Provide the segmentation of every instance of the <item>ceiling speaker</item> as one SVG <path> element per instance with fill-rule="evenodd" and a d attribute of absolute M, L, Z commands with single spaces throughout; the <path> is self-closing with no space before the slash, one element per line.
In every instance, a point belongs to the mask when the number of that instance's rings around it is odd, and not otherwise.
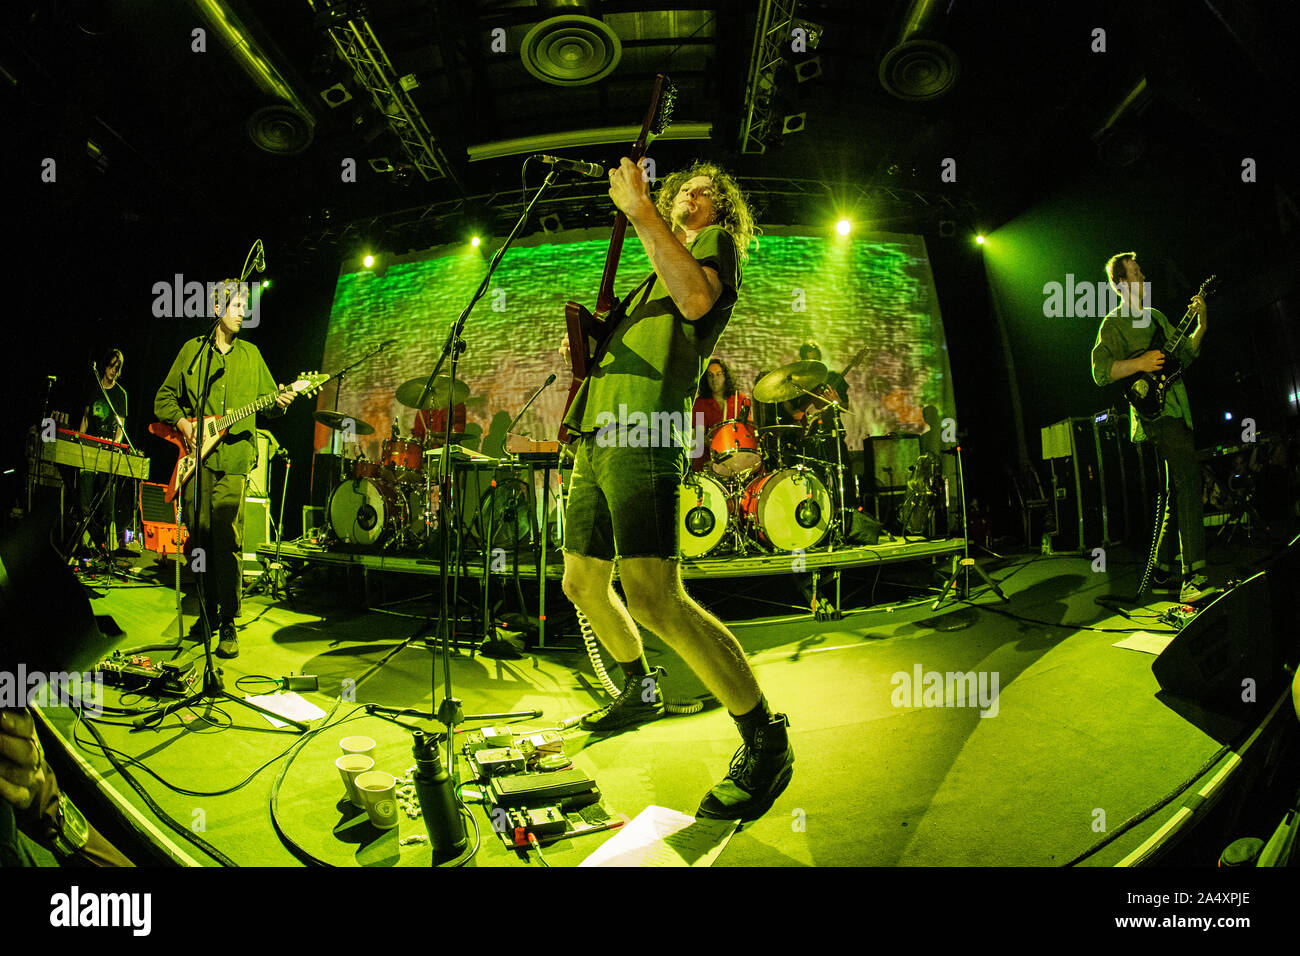
<path fill-rule="evenodd" d="M 599 20 L 585 15 L 569 13 L 547 19 L 535 25 L 526 35 L 521 48 L 521 59 L 526 69 L 540 80 L 558 86 L 580 86 L 594 83 L 611 73 L 621 60 L 621 42 L 613 30 Z"/>
<path fill-rule="evenodd" d="M 246 122 L 248 136 L 255 146 L 265 152 L 277 155 L 295 155 L 305 150 L 311 143 L 314 137 L 314 123 L 312 119 L 283 102 L 262 107 L 251 114 Z"/>
<path fill-rule="evenodd" d="M 921 101 L 935 99 L 949 92 L 957 81 L 960 71 L 960 64 L 954 52 L 943 43 L 923 37 L 912 37 L 893 47 L 882 57 L 879 67 L 879 80 L 886 91 L 898 98 L 909 101 Z"/>

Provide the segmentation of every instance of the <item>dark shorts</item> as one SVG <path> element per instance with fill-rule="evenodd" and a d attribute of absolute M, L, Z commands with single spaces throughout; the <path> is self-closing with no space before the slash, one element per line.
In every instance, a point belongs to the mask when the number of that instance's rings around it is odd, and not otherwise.
<path fill-rule="evenodd" d="M 655 557 L 674 560 L 680 559 L 678 505 L 680 488 L 687 464 L 682 447 L 638 448 L 599 445 L 594 437 L 579 437 L 577 456 L 569 486 L 565 515 L 564 552 L 610 561 L 619 558 Z"/>

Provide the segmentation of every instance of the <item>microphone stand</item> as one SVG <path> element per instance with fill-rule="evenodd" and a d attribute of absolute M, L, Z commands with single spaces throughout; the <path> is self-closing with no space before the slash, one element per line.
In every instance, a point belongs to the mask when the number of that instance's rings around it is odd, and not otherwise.
<path fill-rule="evenodd" d="M 425 798 L 420 800 L 433 846 L 433 858 L 436 864 L 457 855 L 465 840 L 464 824 L 455 808 L 455 727 L 465 721 L 525 719 L 540 716 L 539 711 L 486 715 L 465 715 L 460 701 L 452 696 L 450 654 L 453 608 L 449 600 L 449 568 L 459 568 L 460 555 L 452 565 L 451 547 L 453 511 L 449 506 L 452 485 L 450 448 L 454 413 L 454 390 L 460 354 L 467 349 L 462 335 L 470 313 L 477 302 L 486 294 L 493 276 L 505 253 L 523 227 L 536 203 L 557 179 L 557 171 L 553 166 L 491 262 L 482 282 L 450 329 L 439 360 L 430 375 L 417 405 L 417 409 L 423 409 L 434 381 L 449 358 L 451 385 L 448 389 L 444 440 L 440 458 L 439 524 L 441 533 L 441 599 L 438 625 L 444 681 L 444 695 L 437 712 L 437 720 L 445 726 L 446 761 L 442 768 L 437 767 L 437 742 L 418 735 L 414 744 L 420 775 L 433 782 L 439 797 L 435 806 L 427 806 Z M 417 796 L 431 794 L 428 783 L 417 785 Z M 437 666 L 432 668 L 433 696 L 437 696 Z"/>
<path fill-rule="evenodd" d="M 1010 601 L 996 583 L 990 579 L 985 571 L 969 555 L 969 541 L 967 527 L 966 502 L 962 461 L 961 446 L 957 445 L 954 451 L 957 461 L 958 483 L 961 496 L 963 551 L 960 561 L 954 553 L 950 574 L 939 597 L 932 606 L 932 610 L 938 610 L 950 592 L 956 588 L 955 600 L 968 601 L 971 592 L 970 581 L 970 573 L 972 568 L 994 592 L 1005 602 Z"/>

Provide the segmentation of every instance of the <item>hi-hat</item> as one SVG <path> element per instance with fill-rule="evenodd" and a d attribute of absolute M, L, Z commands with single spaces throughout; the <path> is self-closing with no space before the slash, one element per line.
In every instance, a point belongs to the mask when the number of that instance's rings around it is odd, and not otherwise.
<path fill-rule="evenodd" d="M 334 430 L 345 430 L 350 427 L 355 435 L 368 435 L 374 433 L 374 428 L 365 422 L 340 412 L 326 410 L 313 413 L 314 420 Z"/>
<path fill-rule="evenodd" d="M 423 404 L 419 402 L 428 381 L 427 377 L 413 379 L 402 384 L 396 391 L 396 399 L 403 405 L 410 408 L 429 409 L 442 408 L 449 404 L 459 404 L 464 402 L 470 393 L 468 387 L 464 382 L 452 380 L 450 376 L 441 374 L 435 377 Z"/>
<path fill-rule="evenodd" d="M 765 374 L 754 386 L 753 397 L 758 401 L 766 403 L 776 403 L 790 400 L 825 382 L 828 372 L 827 368 L 823 363 L 814 361 L 793 362 Z"/>

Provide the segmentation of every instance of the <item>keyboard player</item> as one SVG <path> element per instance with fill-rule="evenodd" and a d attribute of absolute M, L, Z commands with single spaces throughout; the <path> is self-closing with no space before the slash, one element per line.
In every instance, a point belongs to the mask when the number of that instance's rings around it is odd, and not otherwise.
<path fill-rule="evenodd" d="M 90 391 L 83 409 L 79 430 L 84 434 L 117 442 L 122 440 L 128 408 L 126 393 L 120 381 L 125 356 L 119 348 L 109 348 L 93 363 L 98 382 Z M 118 511 L 116 506 L 120 485 L 115 475 L 84 471 L 79 474 L 79 498 L 82 514 L 90 519 L 81 543 L 84 548 L 101 542 L 110 553 L 118 548 L 116 521 Z"/>

